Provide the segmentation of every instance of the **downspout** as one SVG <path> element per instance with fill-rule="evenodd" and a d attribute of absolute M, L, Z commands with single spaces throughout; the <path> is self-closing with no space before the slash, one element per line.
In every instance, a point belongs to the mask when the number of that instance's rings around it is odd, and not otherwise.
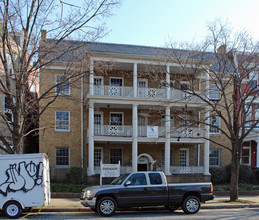
<path fill-rule="evenodd" d="M 84 124 L 83 120 L 84 120 L 83 116 L 84 106 L 84 96 L 83 81 L 83 75 L 81 78 L 81 168 L 84 168 Z"/>

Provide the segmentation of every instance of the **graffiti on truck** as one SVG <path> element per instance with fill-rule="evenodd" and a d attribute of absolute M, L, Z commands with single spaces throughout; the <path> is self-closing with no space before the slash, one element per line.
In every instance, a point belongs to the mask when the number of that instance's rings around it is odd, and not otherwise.
<path fill-rule="evenodd" d="M 41 161 L 37 164 L 31 161 L 32 162 L 27 163 L 24 161 L 17 164 L 10 164 L 8 169 L 5 171 L 6 177 L 6 179 L 3 183 L 1 180 L 4 178 L 0 177 L 0 192 L 2 195 L 7 196 L 8 192 L 12 192 L 21 191 L 27 192 L 31 190 L 36 186 L 42 184 L 43 180 L 43 165 Z"/>

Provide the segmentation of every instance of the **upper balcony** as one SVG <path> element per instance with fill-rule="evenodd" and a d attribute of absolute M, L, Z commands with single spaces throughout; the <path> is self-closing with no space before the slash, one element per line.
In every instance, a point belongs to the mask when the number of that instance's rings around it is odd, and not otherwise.
<path fill-rule="evenodd" d="M 137 97 L 134 97 L 134 87 L 116 86 L 97 85 L 93 86 L 93 95 L 95 96 L 99 96 L 113 98 L 113 97 L 130 98 L 146 99 L 153 100 L 159 100 L 164 99 L 174 101 L 186 101 L 196 103 L 202 102 L 200 99 L 185 92 L 180 90 L 175 89 L 171 89 L 168 95 L 167 93 L 167 89 L 163 88 L 137 88 Z"/>

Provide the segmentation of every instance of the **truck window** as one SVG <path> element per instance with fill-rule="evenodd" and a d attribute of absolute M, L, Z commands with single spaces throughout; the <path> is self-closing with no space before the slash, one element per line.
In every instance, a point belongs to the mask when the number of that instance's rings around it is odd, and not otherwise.
<path fill-rule="evenodd" d="M 162 179 L 160 174 L 158 173 L 149 173 L 148 176 L 149 174 L 150 183 L 151 185 L 162 184 Z"/>
<path fill-rule="evenodd" d="M 119 185 L 127 178 L 129 174 L 124 174 L 120 176 L 113 180 L 110 184 L 111 185 Z"/>
<path fill-rule="evenodd" d="M 144 173 L 136 173 L 138 174 L 134 174 L 131 176 L 130 177 L 128 180 L 131 181 L 131 185 L 147 185 L 146 177 Z"/>

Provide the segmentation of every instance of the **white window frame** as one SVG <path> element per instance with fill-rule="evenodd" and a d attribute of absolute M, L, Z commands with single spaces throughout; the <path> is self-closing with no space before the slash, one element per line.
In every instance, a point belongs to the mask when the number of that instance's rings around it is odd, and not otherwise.
<path fill-rule="evenodd" d="M 137 87 L 140 88 L 148 88 L 148 79 L 142 78 L 138 78 L 138 83 Z M 141 82 L 145 82 L 146 87 L 140 87 L 139 84 Z"/>
<path fill-rule="evenodd" d="M 258 88 L 258 71 L 253 71 L 249 73 L 249 89 L 251 90 L 254 89 L 252 90 L 257 90 Z M 251 81 L 254 82 L 252 81 L 256 81 L 256 87 L 254 88 L 253 86 L 251 89 Z"/>
<path fill-rule="evenodd" d="M 249 142 L 243 142 L 245 143 L 249 143 L 249 145 L 248 146 L 244 146 L 244 145 L 243 143 L 242 152 L 242 164 L 245 165 L 251 165 L 251 141 L 247 141 Z M 244 163 L 243 151 L 244 149 L 249 150 L 249 163 L 247 164 L 248 163 Z"/>
<path fill-rule="evenodd" d="M 189 148 L 180 148 L 179 153 L 179 166 L 182 167 L 189 167 L 189 157 L 190 159 L 189 152 Z M 186 151 L 186 166 L 182 166 L 180 165 L 181 163 L 181 151 Z"/>
<path fill-rule="evenodd" d="M 101 157 L 100 162 L 103 161 L 103 147 L 95 147 L 94 150 L 94 164 L 95 164 L 95 150 L 101 150 Z M 97 167 L 98 167 L 101 165 L 99 164 L 98 165 L 93 165 Z"/>
<path fill-rule="evenodd" d="M 104 84 L 104 77 L 102 76 L 94 76 L 94 80 L 97 79 L 101 79 L 101 85 L 97 85 L 93 84 L 96 86 L 103 86 Z"/>
<path fill-rule="evenodd" d="M 60 132 L 70 132 L 70 111 L 55 111 L 55 131 Z M 68 113 L 68 119 L 69 117 L 68 122 L 68 129 L 58 129 L 56 128 L 57 124 L 56 125 L 57 121 L 57 113 L 59 112 L 63 112 L 61 113 L 65 112 L 63 113 Z"/>
<path fill-rule="evenodd" d="M 110 112 L 109 117 L 109 126 L 118 126 L 118 130 L 119 132 L 123 132 L 124 130 L 124 112 Z M 122 125 L 111 125 L 111 114 L 122 114 Z"/>
<path fill-rule="evenodd" d="M 186 128 L 190 127 L 191 124 L 190 117 L 189 115 L 183 115 L 182 117 L 181 115 L 180 124 L 181 128 Z"/>
<path fill-rule="evenodd" d="M 220 91 L 218 87 L 217 88 L 217 84 L 212 84 L 214 83 L 210 84 L 209 85 L 209 99 L 212 100 L 220 100 Z"/>
<path fill-rule="evenodd" d="M 118 148 L 120 147 L 115 148 L 117 147 L 112 147 L 111 149 L 110 147 L 109 154 L 109 163 L 111 163 L 111 150 L 115 150 L 120 149 L 121 151 L 121 159 L 120 164 L 122 167 L 123 163 L 123 148 Z"/>
<path fill-rule="evenodd" d="M 56 146 L 55 149 L 55 168 L 70 168 L 70 147 Z M 68 149 L 68 165 L 57 165 L 57 148 L 64 148 Z"/>
<path fill-rule="evenodd" d="M 183 91 L 187 91 L 191 89 L 190 86 L 190 82 L 186 81 L 181 81 L 180 84 L 180 90 Z M 181 86 L 183 85 L 184 84 L 188 85 L 188 86 L 187 90 L 182 90 Z"/>
<path fill-rule="evenodd" d="M 94 121 L 94 134 L 97 135 L 103 135 L 103 112 L 97 111 L 93 113 L 95 114 L 93 115 L 97 114 L 101 115 L 101 122 L 100 126 L 99 124 L 95 124 L 95 120 Z M 99 126 L 101 127 L 96 127 Z M 95 117 L 93 118 L 95 119 Z"/>
<path fill-rule="evenodd" d="M 115 87 L 124 87 L 124 78 L 122 77 L 110 77 L 109 84 L 110 86 Z M 121 79 L 122 81 L 122 86 L 117 86 L 111 85 L 111 79 Z"/>
<path fill-rule="evenodd" d="M 211 151 L 217 151 L 219 156 L 217 157 L 219 158 L 216 158 L 218 161 L 218 165 L 211 165 L 210 162 L 211 158 L 209 155 L 209 167 L 220 167 L 221 152 L 220 149 L 210 149 L 210 154 L 211 156 Z M 215 158 L 214 156 L 213 159 L 215 159 Z"/>
<path fill-rule="evenodd" d="M 55 89 L 56 94 L 63 96 L 69 96 L 70 94 L 70 79 L 66 80 L 68 81 L 68 85 L 65 85 L 65 82 L 58 86 L 68 86 L 68 90 L 64 90 L 68 92 L 64 92 L 64 91 L 63 89 L 58 92 L 57 85 L 59 81 L 58 82 L 57 78 L 60 77 L 64 76 L 64 74 L 55 74 L 55 82 L 56 86 Z"/>
<path fill-rule="evenodd" d="M 221 126 L 221 118 L 218 116 L 213 116 L 211 115 L 209 119 L 210 124 L 209 133 L 213 135 L 217 135 L 221 134 L 221 130 L 220 132 Z M 216 117 L 219 122 L 219 123 L 218 127 L 217 125 L 218 129 L 215 127 L 211 127 L 211 117 Z M 213 131 L 211 131 L 211 128 L 215 130 L 217 129 L 218 131 L 217 132 Z"/>

